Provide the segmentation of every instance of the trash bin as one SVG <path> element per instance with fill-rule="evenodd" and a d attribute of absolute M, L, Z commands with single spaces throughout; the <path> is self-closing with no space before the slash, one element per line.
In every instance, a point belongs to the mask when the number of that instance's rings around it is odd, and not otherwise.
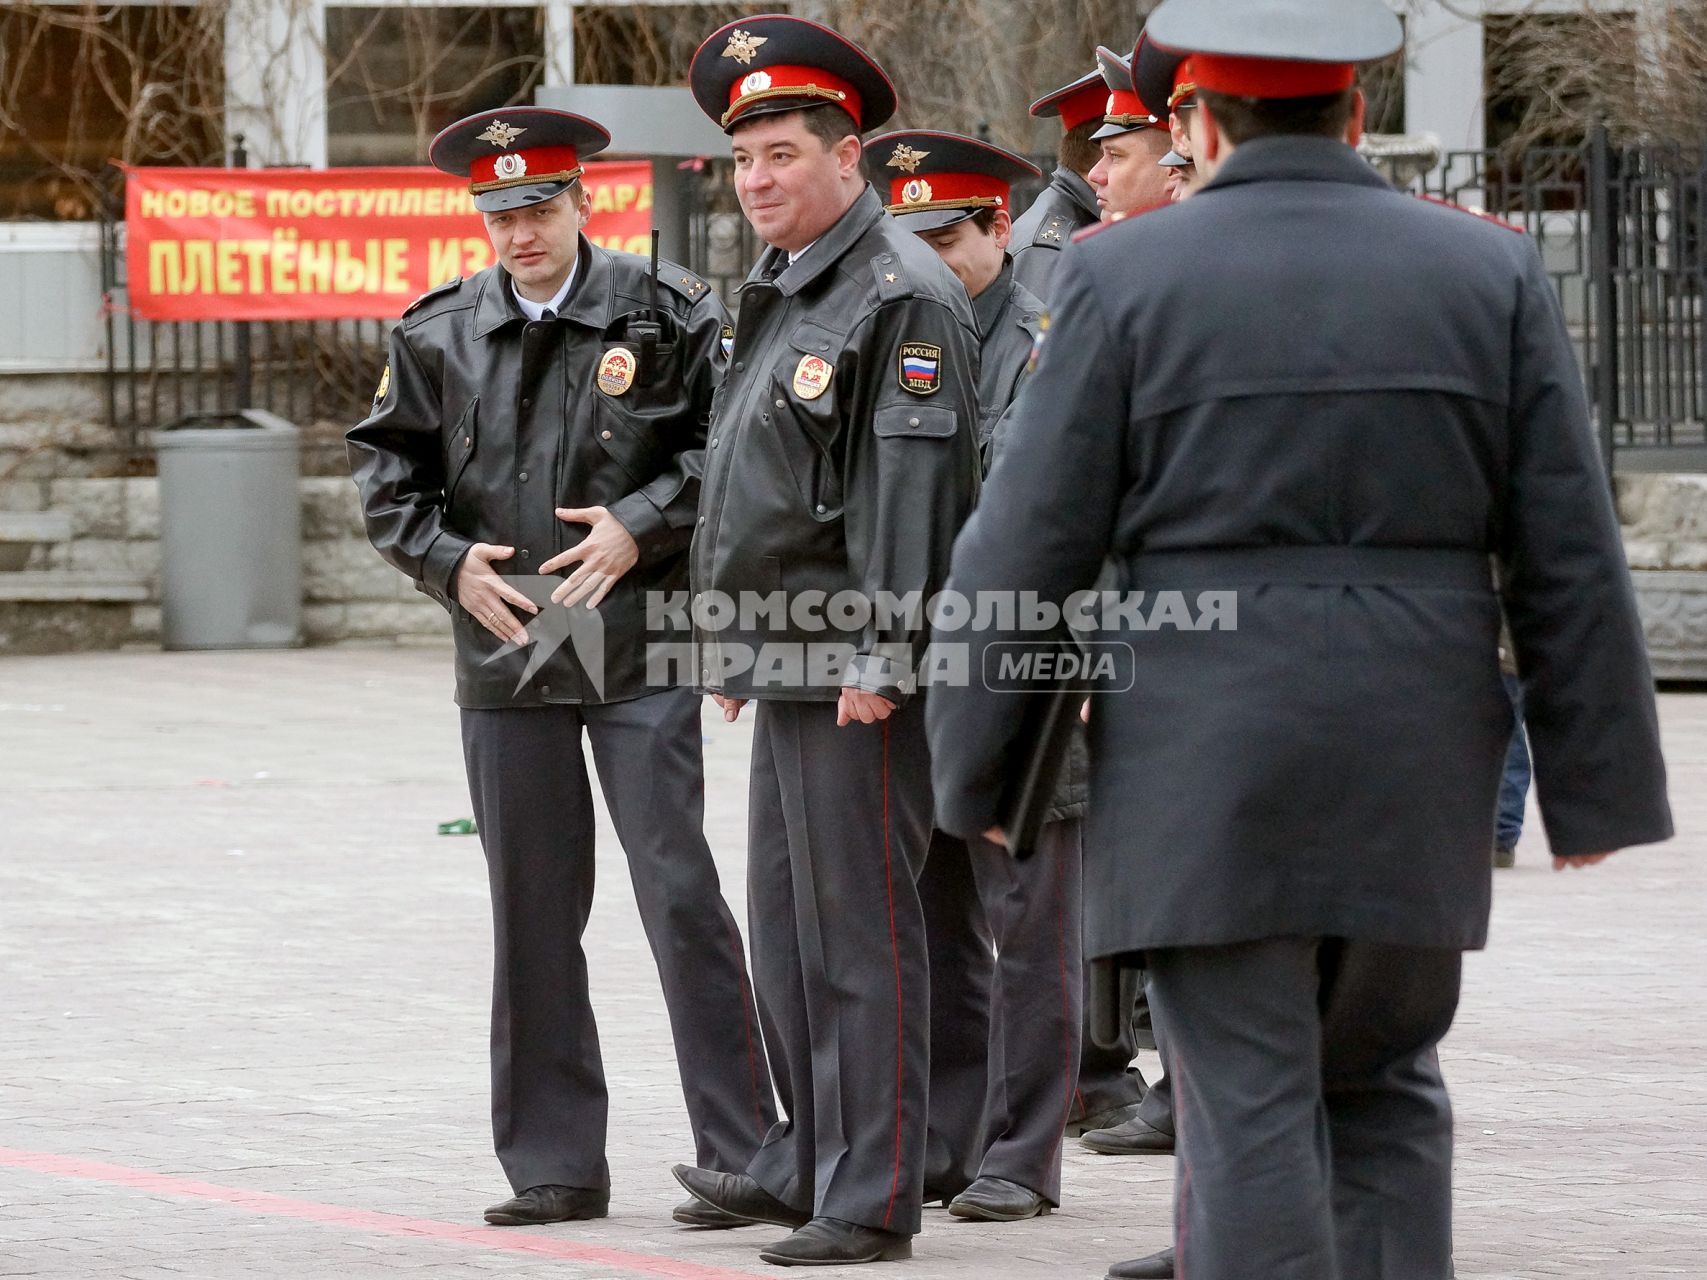
<path fill-rule="evenodd" d="M 273 414 L 253 409 L 235 412 L 192 414 L 165 426 L 157 436 L 161 538 L 162 644 L 167 650 L 285 648 L 301 643 L 301 580 L 300 449 L 298 428 Z"/>

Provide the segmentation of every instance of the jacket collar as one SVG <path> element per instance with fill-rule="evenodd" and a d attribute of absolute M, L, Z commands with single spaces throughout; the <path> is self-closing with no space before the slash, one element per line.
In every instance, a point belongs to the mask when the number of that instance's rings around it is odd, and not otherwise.
<path fill-rule="evenodd" d="M 615 319 L 614 280 L 608 253 L 592 244 L 583 234 L 577 248 L 578 266 L 575 280 L 558 318 L 603 331 Z M 514 299 L 510 278 L 500 265 L 484 273 L 474 307 L 473 336 L 479 340 L 512 322 L 526 322 L 526 317 Z"/>
<path fill-rule="evenodd" d="M 835 224 L 818 238 L 798 259 L 773 276 L 779 259 L 786 260 L 786 252 L 772 246 L 760 257 L 742 287 L 743 291 L 755 283 L 771 283 L 784 297 L 791 297 L 803 290 L 836 264 L 861 238 L 886 215 L 882 203 L 870 183 Z"/>
<path fill-rule="evenodd" d="M 1100 212 L 1094 192 L 1086 179 L 1062 164 L 1053 171 L 1050 185 L 1063 193 L 1081 210 L 1092 218 L 1100 220 Z"/>
<path fill-rule="evenodd" d="M 1013 271 L 1012 260 L 1004 253 L 1003 267 L 996 280 L 971 302 L 978 334 L 981 341 L 986 340 L 1007 310 L 1013 291 Z"/>
<path fill-rule="evenodd" d="M 1353 149 L 1340 141 L 1321 137 L 1286 136 L 1257 139 L 1237 146 L 1203 190 L 1211 190 L 1254 182 L 1277 181 L 1317 181 L 1376 187 L 1391 187 L 1389 183 Z"/>

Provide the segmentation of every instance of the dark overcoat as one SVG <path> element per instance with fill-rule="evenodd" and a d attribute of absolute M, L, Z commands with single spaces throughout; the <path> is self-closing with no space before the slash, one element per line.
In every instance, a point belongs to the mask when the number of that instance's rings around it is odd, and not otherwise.
<path fill-rule="evenodd" d="M 1615 517 L 1562 316 L 1534 245 L 1515 231 L 1398 194 L 1343 144 L 1293 137 L 1246 143 L 1192 201 L 1100 230 L 1063 254 L 1045 344 L 979 508 L 955 547 L 951 591 L 1033 590 L 1056 602 L 1092 585 L 1107 556 L 1142 606 L 1103 635 L 1131 645 L 1130 688 L 1096 695 L 1092 721 L 1093 782 L 1086 846 L 1087 955 L 1296 935 L 1324 935 L 1414 945 L 1473 949 L 1486 940 L 1496 788 L 1512 721 L 1498 666 L 1499 607 L 1488 564 L 1497 559 L 1520 670 L 1542 814 L 1555 855 L 1591 854 L 1666 838 L 1671 833 L 1651 679 Z M 934 690 L 929 709 L 940 826 L 967 836 L 991 826 L 1019 720 L 1009 696 L 972 687 Z M 1013 636 L 974 636 L 973 672 L 987 643 Z"/>
<path fill-rule="evenodd" d="M 1064 166 L 1060 166 L 1052 173 L 1050 182 L 1029 208 L 1014 223 L 1010 242 L 1016 281 L 1046 302 L 1050 299 L 1051 281 L 1062 252 L 1077 232 L 1097 224 L 1100 216 L 1094 193 L 1083 177 Z"/>

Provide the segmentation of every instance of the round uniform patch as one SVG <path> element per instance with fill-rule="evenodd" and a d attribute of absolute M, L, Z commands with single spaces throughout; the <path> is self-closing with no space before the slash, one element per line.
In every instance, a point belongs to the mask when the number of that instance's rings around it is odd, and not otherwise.
<path fill-rule="evenodd" d="M 633 385 L 637 370 L 637 359 L 634 352 L 625 347 L 617 346 L 608 350 L 602 358 L 597 375 L 598 390 L 612 397 L 622 395 Z"/>
<path fill-rule="evenodd" d="M 828 387 L 833 376 L 833 365 L 818 356 L 808 355 L 801 358 L 794 375 L 793 387 L 796 394 L 803 400 L 814 400 L 823 394 Z"/>

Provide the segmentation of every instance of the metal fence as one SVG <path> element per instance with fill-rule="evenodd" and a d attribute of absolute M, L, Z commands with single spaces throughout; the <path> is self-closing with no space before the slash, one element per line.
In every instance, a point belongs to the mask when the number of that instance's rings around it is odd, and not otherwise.
<path fill-rule="evenodd" d="M 1421 182 L 1426 193 L 1491 212 L 1523 227 L 1535 238 L 1577 344 L 1593 414 L 1607 455 L 1620 465 L 1693 470 L 1707 458 L 1707 333 L 1703 313 L 1707 274 L 1707 149 L 1656 145 L 1616 149 L 1601 129 L 1577 146 L 1532 149 L 1514 159 L 1495 151 L 1449 153 Z"/>
<path fill-rule="evenodd" d="M 1531 149 L 1515 159 L 1493 152 L 1450 152 L 1418 185 L 1427 194 L 1486 210 L 1521 225 L 1536 239 L 1578 347 L 1590 400 L 1609 461 L 1668 470 L 1707 466 L 1707 327 L 1702 310 L 1707 291 L 1707 150 L 1660 146 L 1614 148 L 1599 130 L 1579 146 Z M 311 456 L 321 450 L 330 470 L 341 466 L 340 432 L 364 413 L 383 362 L 386 322 L 150 323 L 133 318 L 127 310 L 120 223 L 115 215 L 104 228 L 104 282 L 108 303 L 107 416 L 119 440 L 136 449 L 144 433 L 189 412 L 229 410 L 250 403 L 304 426 Z M 685 265 L 707 279 L 730 304 L 760 246 L 739 214 L 728 160 L 707 160 L 700 165 Z M 1042 184 L 1014 194 L 1019 208 Z"/>

